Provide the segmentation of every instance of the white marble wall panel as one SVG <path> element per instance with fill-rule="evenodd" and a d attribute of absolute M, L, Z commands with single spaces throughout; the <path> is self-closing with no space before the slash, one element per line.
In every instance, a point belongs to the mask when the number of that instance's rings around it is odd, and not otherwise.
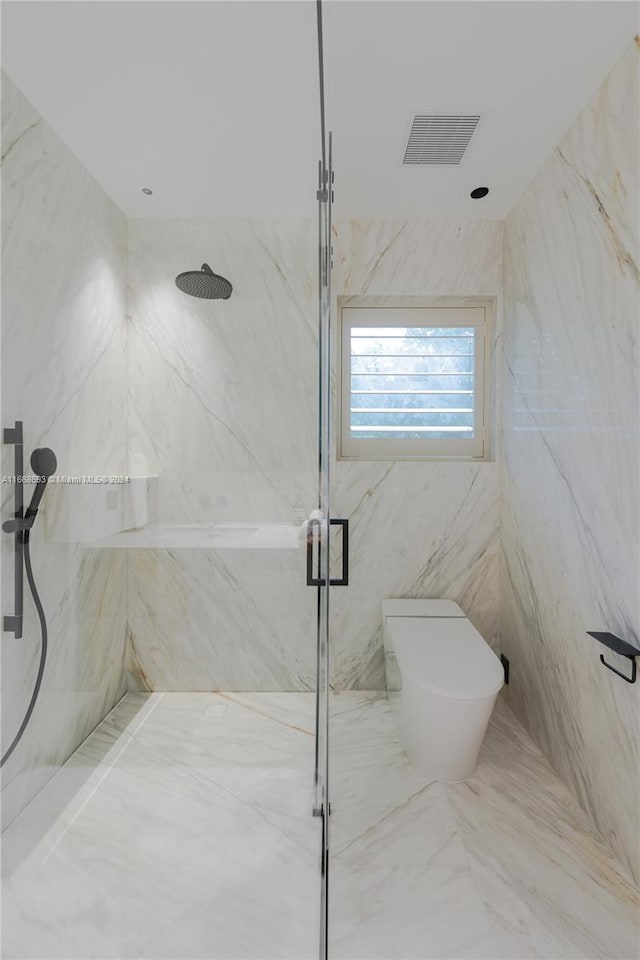
<path fill-rule="evenodd" d="M 634 42 L 509 215 L 505 230 L 505 353 L 503 501 L 502 644 L 511 661 L 510 703 L 625 864 L 640 876 L 638 685 L 627 684 L 599 664 L 601 648 L 585 631 L 609 631 L 640 646 L 639 359 L 638 346 L 640 293 L 637 245 L 638 209 L 638 49 Z M 611 655 L 614 666 L 624 670 L 622 662 Z"/>
<path fill-rule="evenodd" d="M 113 475 L 127 472 L 126 391 L 126 222 L 123 215 L 7 77 L 3 77 L 2 155 L 3 232 L 2 263 L 2 426 L 24 421 L 25 470 L 32 448 L 50 445 L 58 457 L 58 476 Z M 23 739 L 3 770 L 3 819 L 10 822 L 122 695 L 126 624 L 126 558 L 113 551 L 85 551 L 75 543 L 58 543 L 48 539 L 46 516 L 39 517 L 32 534 L 33 567 L 49 626 L 49 651 L 41 696 Z M 14 737 L 30 699 L 40 655 L 39 621 L 25 581 L 24 637 L 17 641 L 10 632 L 2 635 L 2 719 L 3 751 Z M 13 614 L 13 537 L 2 534 L 2 613 Z M 2 483 L 2 519 L 13 513 L 13 483 Z M 2 445 L 2 474 L 13 475 L 13 446 Z M 45 495 L 42 514 L 52 510 L 56 489 Z M 106 509 L 106 490 L 95 488 L 95 496 Z"/>
<path fill-rule="evenodd" d="M 293 523 L 314 507 L 317 487 L 317 257 L 315 225 L 307 222 L 141 221 L 130 223 L 130 403 L 131 453 L 139 472 L 159 475 L 159 523 Z M 498 480 L 496 463 L 333 463 L 333 514 L 352 521 L 351 586 L 333 591 L 333 682 L 336 687 L 383 688 L 385 683 L 380 632 L 380 601 L 386 596 L 448 596 L 458 601 L 491 643 L 498 634 Z M 297 551 L 141 550 L 130 554 L 130 665 L 134 685 L 150 689 L 303 689 L 313 686 L 315 675 L 315 594 L 305 586 L 303 544 Z M 338 295 L 500 296 L 502 240 L 499 222 L 474 223 L 338 223 L 334 239 L 335 289 Z M 229 301 L 201 301 L 186 297 L 173 285 L 176 274 L 206 262 L 235 284 Z"/>
<path fill-rule="evenodd" d="M 380 603 L 386 597 L 446 597 L 458 602 L 475 625 L 493 646 L 498 644 L 499 514 L 498 464 L 494 462 L 371 462 L 337 461 L 332 464 L 332 514 L 351 518 L 350 588 L 335 588 L 332 597 L 333 670 L 336 688 L 382 689 L 385 685 Z M 500 330 L 502 270 L 502 225 L 499 221 L 440 222 L 409 221 L 365 222 L 338 222 L 334 238 L 336 317 L 338 297 L 355 296 L 411 298 L 474 297 L 496 298 L 490 366 L 491 412 L 495 451 L 497 370 L 494 358 Z"/>
<path fill-rule="evenodd" d="M 130 451 L 136 471 L 158 475 L 158 519 L 160 524 L 298 524 L 315 508 L 317 493 L 317 260 L 315 228 L 313 222 L 139 221 L 130 222 Z M 315 592 L 306 586 L 304 541 L 297 548 L 137 550 L 130 555 L 130 669 L 135 686 L 163 690 L 291 690 L 311 688 L 315 673 Z M 232 282 L 234 289 L 230 300 L 197 300 L 179 291 L 174 281 L 178 272 L 199 268 L 204 261 Z"/>

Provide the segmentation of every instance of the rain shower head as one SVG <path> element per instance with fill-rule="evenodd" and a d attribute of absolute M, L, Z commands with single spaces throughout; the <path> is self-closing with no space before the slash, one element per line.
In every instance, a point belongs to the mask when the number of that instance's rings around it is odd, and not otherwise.
<path fill-rule="evenodd" d="M 191 296 L 207 299 L 228 299 L 232 291 L 232 285 L 228 280 L 214 273 L 208 264 L 204 263 L 200 271 L 189 271 L 181 273 L 177 276 L 175 281 L 178 288 L 183 292 Z"/>

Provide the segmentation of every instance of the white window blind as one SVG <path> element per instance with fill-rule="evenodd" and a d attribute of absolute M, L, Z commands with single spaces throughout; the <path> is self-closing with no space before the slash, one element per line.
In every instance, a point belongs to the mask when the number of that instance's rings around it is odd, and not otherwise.
<path fill-rule="evenodd" d="M 340 457 L 366 459 L 418 459 L 434 457 L 483 458 L 484 452 L 485 307 L 418 307 L 414 308 L 343 307 L 342 314 Z"/>

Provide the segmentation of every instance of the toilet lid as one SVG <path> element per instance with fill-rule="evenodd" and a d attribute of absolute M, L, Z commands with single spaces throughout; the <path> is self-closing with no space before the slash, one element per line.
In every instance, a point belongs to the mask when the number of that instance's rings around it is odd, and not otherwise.
<path fill-rule="evenodd" d="M 388 618 L 387 625 L 401 671 L 406 678 L 427 690 L 456 699 L 478 699 L 490 696 L 500 690 L 504 681 L 504 672 L 500 661 L 479 633 L 466 618 L 403 618 Z"/>

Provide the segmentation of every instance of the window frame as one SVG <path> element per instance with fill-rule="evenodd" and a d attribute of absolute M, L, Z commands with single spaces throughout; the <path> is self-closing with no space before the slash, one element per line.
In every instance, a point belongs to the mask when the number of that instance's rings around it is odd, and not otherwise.
<path fill-rule="evenodd" d="M 339 304 L 338 342 L 337 419 L 337 460 L 384 461 L 429 460 L 480 461 L 489 460 L 488 412 L 489 384 L 489 328 L 492 303 L 485 299 L 469 298 L 407 305 L 353 302 L 358 298 L 346 298 L 346 302 Z M 474 378 L 474 438 L 359 438 L 351 436 L 350 421 L 351 389 L 351 330 L 355 327 L 475 327 Z"/>

